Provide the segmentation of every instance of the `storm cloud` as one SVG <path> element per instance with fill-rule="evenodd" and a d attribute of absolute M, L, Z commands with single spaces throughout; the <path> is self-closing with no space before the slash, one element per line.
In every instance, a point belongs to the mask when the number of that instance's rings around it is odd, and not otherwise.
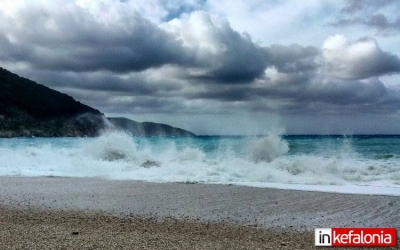
<path fill-rule="evenodd" d="M 88 10 L 72 4 L 67 4 L 62 8 L 56 8 L 48 9 L 43 6 L 27 6 L 19 11 L 15 18 L 3 17 L 1 21 L 9 25 L 3 25 L 3 39 L 13 53 L 6 55 L 0 54 L 1 58 L 7 56 L 15 60 L 19 59 L 35 68 L 62 71 L 91 71 L 106 70 L 117 72 L 139 71 L 168 64 L 189 64 L 193 62 L 189 51 L 184 50 L 182 44 L 174 38 L 143 17 L 134 9 L 126 9 L 124 4 L 103 5 L 101 13 L 95 14 Z M 26 51 L 25 55 L 21 57 L 21 51 Z"/>
<path fill-rule="evenodd" d="M 131 118 L 152 117 L 157 121 L 173 116 L 178 122 L 189 118 L 191 126 L 200 129 L 192 119 L 210 119 L 203 124 L 224 124 L 214 121 L 216 115 L 232 120 L 250 116 L 263 117 L 280 115 L 288 121 L 290 116 L 302 117 L 344 117 L 378 115 L 397 116 L 400 110 L 400 82 L 398 76 L 400 69 L 399 51 L 395 50 L 394 42 L 382 38 L 381 34 L 376 36 L 367 29 L 365 33 L 348 32 L 343 27 L 349 28 L 360 25 L 391 31 L 390 37 L 398 35 L 399 17 L 389 10 L 398 3 L 388 0 L 378 7 L 375 1 L 346 1 L 341 4 L 335 3 L 310 5 L 312 11 L 305 16 L 306 9 L 293 9 L 294 14 L 285 16 L 271 17 L 270 8 L 275 11 L 286 10 L 293 4 L 289 1 L 278 1 L 255 8 L 238 9 L 221 0 L 163 1 L 128 1 L 104 0 L 95 2 L 83 0 L 69 1 L 62 0 L 33 2 L 5 0 L 0 6 L 0 66 L 65 93 L 110 115 L 125 115 Z M 282 32 L 291 31 L 289 40 L 281 44 L 276 42 L 272 35 L 260 41 L 245 30 L 237 30 L 236 20 L 244 14 L 233 16 L 227 14 L 243 11 L 248 14 L 249 30 L 255 31 L 250 25 L 262 26 L 266 33 L 282 24 Z M 314 13 L 327 8 L 334 10 L 330 20 L 322 25 L 324 32 L 305 29 L 307 23 Z M 299 36 L 306 31 L 311 36 L 320 32 L 324 34 L 319 40 L 306 43 L 293 39 L 293 32 L 298 32 Z M 259 20 L 264 11 L 271 19 L 264 23 L 251 23 L 252 19 Z M 259 0 L 250 2 L 249 6 L 258 6 Z M 210 128 L 209 133 L 217 131 Z"/>
<path fill-rule="evenodd" d="M 376 30 L 378 34 L 387 35 L 396 35 L 396 31 L 400 31 L 400 15 L 398 14 L 400 9 L 400 5 L 398 1 L 388 0 L 379 1 L 365 0 L 354 0 L 346 2 L 346 6 L 342 8 L 341 12 L 338 16 L 337 19 L 330 24 L 337 27 L 356 26 L 362 26 L 372 28 Z"/>

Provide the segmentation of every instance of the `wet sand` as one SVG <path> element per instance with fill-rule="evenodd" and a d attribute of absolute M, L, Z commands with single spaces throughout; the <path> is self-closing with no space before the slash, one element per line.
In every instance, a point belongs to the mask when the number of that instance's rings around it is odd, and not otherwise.
<path fill-rule="evenodd" d="M 182 183 L 151 183 L 132 181 L 116 181 L 82 178 L 56 178 L 44 177 L 36 178 L 0 177 L 0 249 L 161 249 L 314 249 L 313 229 L 317 227 L 400 227 L 400 197 L 344 194 L 267 189 L 221 185 L 186 184 Z"/>

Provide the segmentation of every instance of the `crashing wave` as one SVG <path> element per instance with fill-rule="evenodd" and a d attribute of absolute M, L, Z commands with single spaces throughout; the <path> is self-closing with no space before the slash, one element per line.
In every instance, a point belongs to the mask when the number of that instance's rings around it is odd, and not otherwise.
<path fill-rule="evenodd" d="M 281 139 L 281 137 L 276 135 L 270 135 L 265 137 L 254 139 L 251 143 L 248 150 L 249 155 L 251 160 L 256 163 L 261 162 L 270 162 L 283 155 L 287 154 L 289 150 L 289 147 L 287 142 Z"/>

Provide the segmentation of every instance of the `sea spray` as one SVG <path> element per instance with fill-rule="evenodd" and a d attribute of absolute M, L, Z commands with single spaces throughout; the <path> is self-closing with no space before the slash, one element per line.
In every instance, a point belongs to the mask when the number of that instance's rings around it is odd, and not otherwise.
<path fill-rule="evenodd" d="M 84 150 L 89 156 L 99 159 L 108 161 L 123 160 L 134 160 L 136 157 L 136 153 L 137 149 L 132 137 L 121 131 L 112 131 L 104 134 L 86 145 Z"/>
<path fill-rule="evenodd" d="M 249 146 L 248 153 L 251 160 L 256 163 L 264 161 L 265 162 L 270 162 L 274 160 L 279 157 L 288 153 L 289 149 L 288 143 L 281 138 L 280 136 L 276 135 L 270 135 L 260 138 L 252 139 Z"/>

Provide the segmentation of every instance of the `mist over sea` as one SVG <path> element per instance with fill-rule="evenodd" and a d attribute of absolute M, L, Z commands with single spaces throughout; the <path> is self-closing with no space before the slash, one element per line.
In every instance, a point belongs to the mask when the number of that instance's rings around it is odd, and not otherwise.
<path fill-rule="evenodd" d="M 242 185 L 260 187 L 354 193 L 400 195 L 400 136 L 281 136 L 277 135 L 261 136 L 210 136 L 188 137 L 132 137 L 122 132 L 112 132 L 97 138 L 22 138 L 0 139 L 0 176 L 21 176 L 34 177 L 38 176 L 61 177 L 90 177 L 121 180 L 136 180 L 156 182 L 175 182 Z"/>

